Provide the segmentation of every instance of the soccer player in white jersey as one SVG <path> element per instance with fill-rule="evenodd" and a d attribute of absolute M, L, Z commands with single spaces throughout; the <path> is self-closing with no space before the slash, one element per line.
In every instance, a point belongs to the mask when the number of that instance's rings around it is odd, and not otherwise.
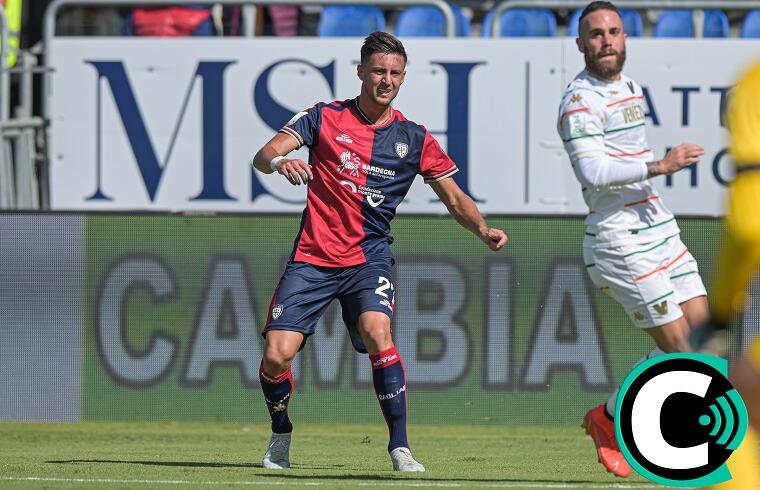
<path fill-rule="evenodd" d="M 583 249 L 585 264 L 594 284 L 621 304 L 636 326 L 645 330 L 657 345 L 643 360 L 663 353 L 690 351 L 688 338 L 691 328 L 704 322 L 709 316 L 706 292 L 698 271 L 696 262 L 680 238 L 677 222 L 648 179 L 658 175 L 671 174 L 698 162 L 704 148 L 694 144 L 680 144 L 668 152 L 663 159 L 657 161 L 646 140 L 642 89 L 636 82 L 621 73 L 626 55 L 624 27 L 617 9 L 611 2 L 593 1 L 581 13 L 577 46 L 584 56 L 586 68 L 569 84 L 560 106 L 557 128 L 581 186 L 584 199 L 589 207 Z M 590 410 L 583 419 L 583 426 L 595 443 L 599 460 L 609 472 L 626 478 L 631 471 L 616 442 L 613 420 L 617 390 L 608 401 Z"/>

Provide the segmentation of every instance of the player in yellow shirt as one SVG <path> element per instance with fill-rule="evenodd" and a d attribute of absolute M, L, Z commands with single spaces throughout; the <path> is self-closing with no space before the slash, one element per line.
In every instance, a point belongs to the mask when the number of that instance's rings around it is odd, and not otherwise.
<path fill-rule="evenodd" d="M 733 315 L 743 310 L 746 303 L 747 288 L 754 272 L 760 269 L 760 62 L 756 62 L 742 77 L 730 94 L 727 120 L 730 137 L 730 151 L 736 166 L 736 177 L 730 185 L 728 213 L 726 217 L 727 231 L 727 240 L 721 252 L 711 304 L 712 328 L 719 330 L 724 329 Z M 732 480 L 716 487 L 723 490 L 759 488 L 760 482 L 760 449 L 755 431 L 760 430 L 760 337 L 756 337 L 749 348 L 737 363 L 731 367 L 729 378 L 744 399 L 748 410 L 751 427 L 739 449 L 729 458 L 728 465 L 732 475 Z"/>

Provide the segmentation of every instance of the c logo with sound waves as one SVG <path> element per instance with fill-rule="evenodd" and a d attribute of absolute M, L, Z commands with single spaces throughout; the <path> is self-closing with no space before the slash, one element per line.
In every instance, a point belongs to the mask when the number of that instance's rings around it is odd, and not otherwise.
<path fill-rule="evenodd" d="M 709 485 L 729 480 L 731 476 L 725 464 L 732 452 L 738 448 L 747 430 L 748 418 L 744 402 L 727 378 L 728 363 L 723 359 L 703 354 L 669 354 L 649 359 L 636 367 L 624 380 L 617 399 L 615 423 L 617 440 L 626 460 L 643 476 L 657 483 L 680 487 Z"/>

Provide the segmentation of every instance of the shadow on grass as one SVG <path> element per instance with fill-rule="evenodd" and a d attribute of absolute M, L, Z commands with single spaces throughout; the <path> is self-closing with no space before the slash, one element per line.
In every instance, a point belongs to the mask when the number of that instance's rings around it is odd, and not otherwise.
<path fill-rule="evenodd" d="M 521 483 L 554 485 L 563 484 L 588 484 L 593 485 L 621 483 L 620 481 L 606 482 L 590 480 L 546 479 L 495 478 L 449 477 L 424 476 L 420 474 L 382 474 L 378 473 L 372 474 L 330 475 L 305 475 L 278 471 L 274 473 L 257 473 L 257 477 L 266 477 L 297 480 L 374 480 L 417 481 L 430 483 L 463 482 L 490 484 L 507 483 Z M 644 482 L 625 481 L 625 485 L 630 488 L 635 488 L 636 486 L 651 487 L 652 483 Z"/>
<path fill-rule="evenodd" d="M 221 468 L 263 468 L 260 463 L 234 463 L 212 462 L 171 461 L 126 460 L 76 459 L 71 460 L 50 460 L 45 462 L 51 464 L 126 464 L 156 466 L 179 467 Z M 296 469 L 304 469 L 315 470 L 319 469 L 326 470 L 345 469 L 345 465 L 338 464 L 328 466 L 292 465 Z"/>

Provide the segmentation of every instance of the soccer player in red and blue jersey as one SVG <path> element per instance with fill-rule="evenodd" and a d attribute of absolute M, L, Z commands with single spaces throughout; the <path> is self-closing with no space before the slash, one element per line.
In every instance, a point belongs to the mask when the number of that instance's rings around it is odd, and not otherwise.
<path fill-rule="evenodd" d="M 269 316 L 263 331 L 265 346 L 259 377 L 272 421 L 272 435 L 262 463 L 265 468 L 288 469 L 292 425 L 287 411 L 293 388 L 291 363 L 331 301 L 338 298 L 354 349 L 369 354 L 373 375 L 373 384 L 390 433 L 389 452 L 396 471 L 424 471 L 424 467 L 411 456 L 407 433 L 406 383 L 404 365 L 391 337 L 391 319 L 394 309 L 394 287 L 391 281 L 394 259 L 390 249 L 390 222 L 418 173 L 422 175 L 458 222 L 476 235 L 495 252 L 505 247 L 508 237 L 502 230 L 488 227 L 473 201 L 451 178 L 459 170 L 428 131 L 390 106 L 404 81 L 407 58 L 403 44 L 391 34 L 376 31 L 365 39 L 356 73 L 362 82 L 359 96 L 350 100 L 321 103 L 294 116 L 253 158 L 254 167 L 265 174 L 277 172 L 295 185 L 308 184 L 307 203 L 291 256 L 272 300 Z M 309 149 L 309 163 L 285 156 L 305 144 Z"/>

